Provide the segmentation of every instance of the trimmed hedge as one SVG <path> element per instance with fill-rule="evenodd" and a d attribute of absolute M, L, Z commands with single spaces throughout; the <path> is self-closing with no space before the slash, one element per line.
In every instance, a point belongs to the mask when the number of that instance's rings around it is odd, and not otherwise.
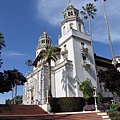
<path fill-rule="evenodd" d="M 52 108 L 52 112 L 56 112 L 54 113 L 59 112 L 74 112 L 83 111 L 83 108 L 85 104 L 85 102 L 84 98 L 80 97 L 63 97 L 61 98 L 49 98 L 49 102 Z"/>

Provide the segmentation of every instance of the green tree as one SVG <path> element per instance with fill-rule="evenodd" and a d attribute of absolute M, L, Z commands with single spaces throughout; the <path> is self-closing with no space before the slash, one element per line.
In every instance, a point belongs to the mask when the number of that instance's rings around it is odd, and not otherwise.
<path fill-rule="evenodd" d="M 116 94 L 118 97 L 120 94 L 120 72 L 116 70 L 118 69 L 115 68 L 110 68 L 112 69 L 104 70 L 106 71 L 100 70 L 98 73 L 99 81 L 104 83 L 104 88 L 109 90 L 113 95 L 114 99 L 117 100 L 116 98 Z"/>
<path fill-rule="evenodd" d="M 8 92 L 13 89 L 11 89 L 11 84 L 8 84 L 7 80 L 3 79 L 6 78 L 2 72 L 0 72 L 0 93 Z"/>
<path fill-rule="evenodd" d="M 85 100 L 86 106 L 87 104 L 88 97 L 89 99 L 92 95 L 92 92 L 93 90 L 91 86 L 90 81 L 86 80 L 80 83 L 79 84 L 79 90 L 83 92 L 83 96 Z"/>
<path fill-rule="evenodd" d="M 110 49 L 113 61 L 114 66 L 116 66 L 116 61 L 115 60 L 113 48 L 112 43 L 110 32 L 108 21 L 106 11 L 105 4 L 106 0 L 100 0 L 102 1 L 102 5 L 104 14 L 104 20 L 105 18 L 106 27 L 108 36 L 109 46 L 110 44 Z M 99 0 L 94 0 L 95 2 Z"/>
<path fill-rule="evenodd" d="M 32 62 L 29 58 L 25 63 L 28 67 L 28 75 L 30 72 L 30 67 L 32 64 Z"/>
<path fill-rule="evenodd" d="M 49 85 L 48 96 L 51 97 L 52 97 L 51 88 L 51 60 L 56 61 L 58 57 L 59 54 L 60 56 L 60 51 L 61 49 L 55 46 L 46 45 L 45 48 L 46 49 L 41 50 L 36 59 L 33 63 L 34 66 L 37 66 L 38 61 L 43 60 L 44 60 L 44 62 L 48 64 L 48 75 Z"/>
<path fill-rule="evenodd" d="M 96 14 L 97 10 L 95 6 L 93 5 L 95 4 L 90 3 L 86 4 L 85 8 L 84 6 L 82 6 L 83 10 L 82 12 L 81 10 L 81 13 L 84 17 L 84 19 L 88 19 L 89 25 L 89 30 L 90 36 L 92 34 L 91 23 L 91 19 L 90 18 L 94 19 L 94 15 Z"/>
<path fill-rule="evenodd" d="M 14 88 L 14 104 L 16 104 L 16 99 L 17 89 L 17 85 L 24 85 L 25 81 L 26 83 L 26 78 L 21 74 L 23 73 L 21 73 L 16 69 L 12 70 L 8 70 L 4 71 L 4 73 L 1 72 L 0 75 L 1 80 L 0 78 L 1 82 L 0 80 L 0 93 L 2 93 L 12 91 L 12 88 Z"/>
<path fill-rule="evenodd" d="M 19 104 L 17 105 L 22 104 L 22 100 L 23 96 L 21 95 L 22 96 L 19 95 L 17 96 L 16 97 L 16 104 Z M 5 104 L 10 105 L 14 104 L 14 97 L 13 99 L 9 100 L 11 99 L 7 99 L 5 103 Z"/>

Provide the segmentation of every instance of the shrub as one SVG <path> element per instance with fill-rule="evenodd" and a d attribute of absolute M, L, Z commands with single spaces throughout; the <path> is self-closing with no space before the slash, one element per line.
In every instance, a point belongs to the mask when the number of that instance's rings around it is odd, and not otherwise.
<path fill-rule="evenodd" d="M 112 110 L 113 111 L 109 111 L 108 114 L 111 120 L 120 120 L 120 112 Z"/>
<path fill-rule="evenodd" d="M 118 104 L 111 104 L 111 108 L 114 109 L 118 107 Z"/>
<path fill-rule="evenodd" d="M 94 111 L 95 109 L 95 105 L 85 105 L 83 109 L 85 111 Z"/>
<path fill-rule="evenodd" d="M 52 112 L 56 112 L 54 113 L 59 112 L 75 112 L 82 111 L 85 104 L 85 100 L 81 97 L 64 97 L 62 98 L 51 98 L 52 100 L 49 99 L 49 102 L 52 108 Z"/>

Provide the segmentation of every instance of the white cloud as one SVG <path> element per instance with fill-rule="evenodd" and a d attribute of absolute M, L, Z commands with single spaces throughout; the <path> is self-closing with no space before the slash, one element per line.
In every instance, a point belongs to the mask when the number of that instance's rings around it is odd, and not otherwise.
<path fill-rule="evenodd" d="M 60 26 L 60 23 L 63 18 L 62 13 L 67 6 L 68 4 L 68 0 L 38 0 L 37 3 L 37 7 L 39 19 L 41 19 L 46 21 L 52 25 L 55 26 Z M 107 0 L 105 3 L 107 14 L 108 19 L 111 33 L 112 42 L 120 42 L 120 37 L 119 33 L 120 29 L 120 24 L 116 24 L 119 22 L 113 22 L 115 21 L 119 21 L 120 16 L 119 9 L 120 11 L 119 5 L 120 7 L 120 3 L 119 0 L 110 0 L 112 1 Z M 107 35 L 105 23 L 103 15 L 103 12 L 101 0 L 99 0 L 93 4 L 97 5 L 96 6 L 98 10 L 94 20 L 91 22 L 94 22 L 93 31 L 93 37 L 95 41 L 99 41 L 101 42 L 108 43 L 105 41 L 109 41 L 107 39 Z M 84 0 L 86 1 L 80 0 L 72 0 L 72 2 L 71 2 L 74 6 L 80 10 L 82 10 L 82 6 L 83 6 L 87 3 L 92 3 L 95 1 L 93 0 Z M 118 26 L 117 27 L 117 28 L 114 27 Z M 97 33 L 96 31 L 97 28 Z"/>
<path fill-rule="evenodd" d="M 24 56 L 26 54 L 19 53 L 15 51 L 4 51 L 3 50 L 2 55 L 7 57 L 20 56 Z"/>

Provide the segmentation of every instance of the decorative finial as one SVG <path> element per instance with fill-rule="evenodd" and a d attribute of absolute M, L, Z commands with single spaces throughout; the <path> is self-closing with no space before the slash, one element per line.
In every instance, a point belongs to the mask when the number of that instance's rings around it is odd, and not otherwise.
<path fill-rule="evenodd" d="M 71 1 L 71 0 L 68 1 L 70 5 Z"/>
<path fill-rule="evenodd" d="M 44 28 L 44 32 L 46 32 L 46 28 Z"/>

